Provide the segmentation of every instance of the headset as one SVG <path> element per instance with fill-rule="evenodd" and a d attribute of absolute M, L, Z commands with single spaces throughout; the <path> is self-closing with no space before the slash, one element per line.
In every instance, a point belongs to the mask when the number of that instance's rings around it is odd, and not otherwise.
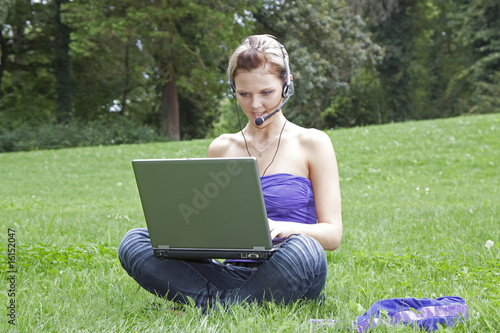
<path fill-rule="evenodd" d="M 288 99 L 278 108 L 280 109 L 287 102 L 289 97 L 291 97 L 294 93 L 294 88 L 293 81 L 291 78 L 290 69 L 289 64 L 286 58 L 284 47 L 281 43 L 277 42 L 278 46 L 279 46 L 282 53 L 286 72 L 286 83 L 283 87 L 282 93 L 282 97 Z M 235 83 L 231 79 L 231 74 L 228 66 L 227 73 L 227 83 L 229 86 L 231 94 L 236 99 L 236 90 Z"/>

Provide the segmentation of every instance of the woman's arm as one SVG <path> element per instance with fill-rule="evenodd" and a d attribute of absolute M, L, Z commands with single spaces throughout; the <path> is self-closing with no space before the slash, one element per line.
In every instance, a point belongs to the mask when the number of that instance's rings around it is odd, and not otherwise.
<path fill-rule="evenodd" d="M 304 148 L 299 151 L 305 154 L 307 161 L 309 172 L 309 177 L 311 181 L 314 194 L 316 211 L 318 218 L 318 224 L 305 224 L 290 222 L 278 222 L 270 220 L 271 237 L 286 237 L 295 233 L 299 233 L 313 237 L 322 245 L 325 250 L 336 250 L 341 243 L 342 235 L 341 198 L 340 193 L 339 179 L 337 162 L 332 144 L 330 138 L 323 132 L 316 130 L 309 130 L 300 141 Z"/>

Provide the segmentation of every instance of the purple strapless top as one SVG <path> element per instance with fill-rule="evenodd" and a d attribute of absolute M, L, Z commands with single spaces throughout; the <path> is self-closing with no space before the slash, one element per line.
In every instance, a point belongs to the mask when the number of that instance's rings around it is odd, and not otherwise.
<path fill-rule="evenodd" d="M 270 219 L 277 221 L 288 221 L 302 223 L 313 224 L 317 223 L 317 218 L 314 197 L 311 183 L 309 179 L 284 173 L 280 173 L 261 177 L 261 183 L 267 214 Z"/>

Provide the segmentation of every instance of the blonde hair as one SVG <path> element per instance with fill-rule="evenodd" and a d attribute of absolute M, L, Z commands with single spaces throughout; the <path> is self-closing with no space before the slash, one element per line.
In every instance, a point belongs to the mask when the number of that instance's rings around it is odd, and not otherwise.
<path fill-rule="evenodd" d="M 285 62 L 285 57 L 288 58 L 288 55 L 284 47 L 278 42 L 274 36 L 265 34 L 266 35 L 254 35 L 246 37 L 240 45 L 236 49 L 230 58 L 227 70 L 227 74 L 228 84 L 233 85 L 234 79 L 239 72 L 252 70 L 266 67 L 268 64 L 270 74 L 275 74 L 285 84 L 287 80 L 287 66 Z"/>

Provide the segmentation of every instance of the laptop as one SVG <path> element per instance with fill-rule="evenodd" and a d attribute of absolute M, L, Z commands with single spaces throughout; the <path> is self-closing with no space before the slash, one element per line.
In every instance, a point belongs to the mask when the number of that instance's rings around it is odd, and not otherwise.
<path fill-rule="evenodd" d="M 249 158 L 209 158 L 132 160 L 133 167 L 145 218 L 155 256 L 160 258 L 183 259 L 201 259 L 205 258 L 224 259 L 268 259 L 274 251 L 271 239 L 256 159 Z"/>

